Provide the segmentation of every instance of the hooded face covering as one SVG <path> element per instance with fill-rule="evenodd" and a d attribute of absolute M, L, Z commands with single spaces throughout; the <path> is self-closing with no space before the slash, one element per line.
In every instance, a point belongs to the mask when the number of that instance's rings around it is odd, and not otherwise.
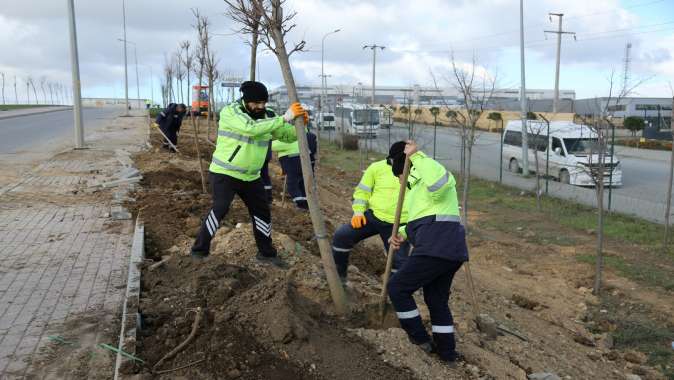
<path fill-rule="evenodd" d="M 255 103 L 260 104 L 268 102 L 268 92 L 266 88 L 262 83 L 253 81 L 244 81 L 241 85 L 240 89 L 246 110 L 251 116 L 254 119 L 260 119 L 265 117 L 265 107 L 251 107 L 248 103 Z"/>

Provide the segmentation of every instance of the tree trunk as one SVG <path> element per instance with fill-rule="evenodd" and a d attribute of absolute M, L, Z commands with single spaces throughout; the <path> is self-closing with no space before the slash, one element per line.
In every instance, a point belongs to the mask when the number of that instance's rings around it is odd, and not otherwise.
<path fill-rule="evenodd" d="M 197 116 L 196 122 L 194 115 L 194 110 L 191 110 L 190 117 L 192 124 L 195 137 L 195 141 L 196 151 L 198 156 L 199 170 L 202 187 L 202 191 L 205 195 L 207 192 L 206 182 L 203 164 L 203 160 L 200 153 L 199 134 L 199 121 Z M 190 83 L 189 73 L 188 72 L 187 77 L 188 87 Z M 201 74 L 198 81 L 201 83 Z"/>
<path fill-rule="evenodd" d="M 535 147 L 535 153 L 534 151 L 535 156 L 536 178 L 536 199 L 537 211 L 541 211 L 542 207 L 541 206 L 541 192 L 540 177 L 539 162 L 538 147 Z"/>
<path fill-rule="evenodd" d="M 663 249 L 667 252 L 669 241 L 669 235 L 671 212 L 672 185 L 674 174 L 674 114 L 671 120 L 672 143 L 673 142 L 672 146 L 670 162 L 670 170 L 668 180 L 668 185 L 666 205 L 665 216 L 665 229 L 663 245 Z M 673 107 L 674 105 L 674 96 L 673 99 Z"/>
<path fill-rule="evenodd" d="M 319 204 L 317 190 L 311 165 L 304 122 L 301 117 L 294 120 L 299 145 L 302 170 L 305 185 L 312 223 L 318 244 L 322 261 L 332 298 L 335 305 L 336 312 L 343 315 L 347 313 L 347 303 L 344 291 L 338 276 L 331 249 L 331 244 L 328 238 L 324 217 Z M 276 10 L 275 14 L 276 18 L 275 27 L 271 32 L 276 49 L 276 53 L 291 104 L 299 100 L 293 75 L 291 69 L 279 20 L 282 19 L 281 13 L 281 4 L 279 0 L 274 0 L 272 4 Z"/>
<path fill-rule="evenodd" d="M 467 144 L 467 153 L 465 170 L 463 180 L 462 206 L 462 220 L 464 227 L 466 235 L 468 235 L 468 204 L 469 200 L 470 178 L 471 165 L 472 153 L 472 144 Z"/>
<path fill-rule="evenodd" d="M 250 70 L 249 81 L 256 81 L 256 73 L 257 55 L 258 41 L 259 37 L 258 30 L 259 26 L 254 26 L 254 32 L 252 33 L 251 46 Z"/>
<path fill-rule="evenodd" d="M 598 211 L 597 228 L 597 248 L 595 270 L 595 279 L 593 289 L 593 294 L 598 296 L 601 292 L 603 271 L 604 267 L 603 247 L 604 219 L 604 156 L 605 146 L 603 133 L 602 129 L 598 129 L 599 150 L 598 159 L 599 161 L 597 171 L 594 177 L 596 178 L 596 190 Z"/>

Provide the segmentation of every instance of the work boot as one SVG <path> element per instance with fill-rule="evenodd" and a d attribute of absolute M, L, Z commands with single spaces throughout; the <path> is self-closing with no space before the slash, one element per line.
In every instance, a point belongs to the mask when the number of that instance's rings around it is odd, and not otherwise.
<path fill-rule="evenodd" d="M 196 261 L 202 261 L 208 257 L 209 255 L 209 253 L 207 252 L 191 251 L 191 257 Z"/>
<path fill-rule="evenodd" d="M 420 344 L 418 344 L 419 347 L 428 354 L 434 353 L 435 352 L 435 348 L 433 342 L 431 341 Z"/>
<path fill-rule="evenodd" d="M 257 261 L 263 264 L 270 264 L 279 268 L 285 268 L 286 266 L 283 260 L 278 256 L 264 256 L 259 251 L 256 255 L 256 257 Z"/>

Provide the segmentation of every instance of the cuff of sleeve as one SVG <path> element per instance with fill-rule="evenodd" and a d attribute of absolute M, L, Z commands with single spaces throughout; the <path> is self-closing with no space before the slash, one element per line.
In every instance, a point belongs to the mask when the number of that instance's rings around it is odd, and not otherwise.
<path fill-rule="evenodd" d="M 398 232 L 399 235 L 405 237 L 403 238 L 407 239 L 406 226 L 400 226 Z"/>
<path fill-rule="evenodd" d="M 354 210 L 353 216 L 364 216 L 364 212 L 360 211 L 358 211 Z"/>
<path fill-rule="evenodd" d="M 426 156 L 423 152 L 419 151 L 416 151 L 410 158 L 410 160 L 413 164 L 416 160 L 417 161 L 426 157 Z"/>

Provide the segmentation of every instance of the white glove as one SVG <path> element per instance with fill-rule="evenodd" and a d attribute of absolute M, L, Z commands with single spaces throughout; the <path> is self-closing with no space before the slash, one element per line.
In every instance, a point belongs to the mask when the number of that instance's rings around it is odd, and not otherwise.
<path fill-rule="evenodd" d="M 289 108 L 285 113 L 283 116 L 283 119 L 288 123 L 292 123 L 292 122 L 294 119 L 294 114 L 291 108 Z"/>

